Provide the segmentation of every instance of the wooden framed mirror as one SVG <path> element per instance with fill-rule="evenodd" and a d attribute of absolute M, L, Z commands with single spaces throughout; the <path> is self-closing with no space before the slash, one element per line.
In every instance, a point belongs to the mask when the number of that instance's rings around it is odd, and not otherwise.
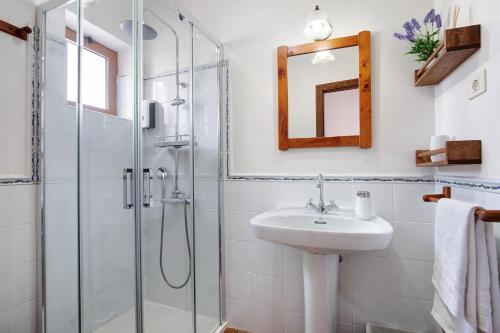
<path fill-rule="evenodd" d="M 365 149 L 371 147 L 371 70 L 370 31 L 362 31 L 358 35 L 343 37 L 294 46 L 279 46 L 278 51 L 278 99 L 279 149 L 327 147 L 358 146 Z"/>

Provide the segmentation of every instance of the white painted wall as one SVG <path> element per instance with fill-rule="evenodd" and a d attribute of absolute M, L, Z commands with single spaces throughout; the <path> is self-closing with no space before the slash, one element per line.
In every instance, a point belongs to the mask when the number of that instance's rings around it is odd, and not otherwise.
<path fill-rule="evenodd" d="M 266 12 L 255 33 L 241 35 L 225 44 L 226 55 L 230 62 L 231 133 L 232 169 L 234 174 L 315 174 L 321 172 L 328 174 L 418 174 L 432 171 L 415 168 L 414 150 L 427 146 L 433 131 L 434 115 L 433 88 L 415 88 L 413 84 L 413 71 L 417 66 L 410 57 L 402 55 L 407 51 L 407 45 L 395 39 L 392 35 L 395 31 L 399 31 L 404 20 L 416 16 L 423 16 L 432 5 L 433 1 L 352 1 L 347 5 L 339 0 L 319 2 L 320 7 L 329 14 L 334 27 L 334 37 L 355 34 L 362 30 L 372 30 L 373 147 L 369 149 L 348 148 L 296 149 L 284 152 L 278 150 L 276 48 L 280 45 L 293 45 L 307 42 L 302 35 L 305 17 L 312 8 L 310 1 L 281 2 L 282 7 L 263 5 L 260 10 Z M 229 14 L 229 9 L 223 15 L 233 15 L 237 12 L 243 26 L 252 12 L 244 14 L 241 8 Z"/>
<path fill-rule="evenodd" d="M 0 124 L 0 178 L 13 178 L 30 176 L 30 142 L 31 128 L 30 124 L 31 116 L 30 90 L 31 80 L 31 43 L 1 32 L 0 37 L 0 47 L 2 54 L 0 65 L 0 72 L 3 76 L 0 80 L 0 116 L 2 120 Z M 33 24 L 35 20 L 35 6 L 29 1 L 8 0 L 0 2 L 0 12 L 3 20 L 20 27 Z"/>
<path fill-rule="evenodd" d="M 480 1 L 464 0 L 459 1 L 445 0 L 437 0 L 437 7 L 446 13 L 449 7 L 456 3 L 462 5 L 462 20 L 459 25 L 469 25 L 469 10 L 472 24 L 481 24 L 482 34 L 482 48 L 440 84 L 436 89 L 436 133 L 454 135 L 459 139 L 482 139 L 483 157 L 483 164 L 479 166 L 465 166 L 439 169 L 437 174 L 499 179 L 500 175 L 500 156 L 498 146 L 500 139 L 500 132 L 497 127 L 500 122 L 500 113 L 498 109 L 500 102 L 500 95 L 498 91 L 500 87 L 500 46 L 497 41 L 500 33 L 500 3 L 495 0 L 484 0 Z M 487 92 L 473 100 L 468 100 L 472 74 L 482 68 L 487 68 Z"/>

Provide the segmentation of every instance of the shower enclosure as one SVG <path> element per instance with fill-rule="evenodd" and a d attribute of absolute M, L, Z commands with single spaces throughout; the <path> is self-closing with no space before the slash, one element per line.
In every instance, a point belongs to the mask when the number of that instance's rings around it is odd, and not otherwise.
<path fill-rule="evenodd" d="M 217 40 L 202 30 L 191 15 L 170 0 L 51 0 L 38 7 L 37 20 L 40 30 L 40 67 L 42 135 L 41 237 L 42 259 L 42 332 L 150 333 L 217 332 L 222 330 L 220 247 L 220 153 L 221 47 Z"/>

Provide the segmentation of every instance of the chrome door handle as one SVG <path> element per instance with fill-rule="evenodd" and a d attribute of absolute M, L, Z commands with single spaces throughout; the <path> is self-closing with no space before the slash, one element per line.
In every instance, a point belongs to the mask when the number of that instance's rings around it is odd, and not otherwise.
<path fill-rule="evenodd" d="M 143 206 L 147 208 L 151 207 L 152 203 L 152 196 L 153 198 L 152 191 L 152 182 L 153 177 L 151 174 L 151 169 L 147 168 L 143 169 Z"/>
<path fill-rule="evenodd" d="M 124 170 L 123 168 L 123 207 L 126 209 L 130 209 L 134 206 L 131 200 L 132 196 L 133 188 L 132 182 L 133 184 L 133 169 L 129 168 L 125 168 Z M 128 186 L 130 182 L 131 186 Z"/>

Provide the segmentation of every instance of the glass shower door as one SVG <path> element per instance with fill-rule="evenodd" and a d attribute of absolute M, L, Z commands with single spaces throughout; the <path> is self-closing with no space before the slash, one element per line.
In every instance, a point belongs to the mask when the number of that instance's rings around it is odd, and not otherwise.
<path fill-rule="evenodd" d="M 211 333 L 220 325 L 219 282 L 220 273 L 219 200 L 219 125 L 218 48 L 189 22 L 186 17 L 171 5 L 169 1 L 145 0 L 143 4 L 142 83 L 143 90 L 142 115 L 150 118 L 142 126 L 142 162 L 148 181 L 142 196 L 146 201 L 142 208 L 143 244 L 142 254 L 143 268 L 143 289 L 144 333 L 174 332 L 189 333 L 194 332 Z"/>
<path fill-rule="evenodd" d="M 135 315 L 135 198 L 133 182 L 134 154 L 134 134 L 133 119 L 134 101 L 133 78 L 134 44 L 131 37 L 120 29 L 121 22 L 133 17 L 134 0 L 116 0 L 98 1 L 71 1 L 46 11 L 44 15 L 43 43 L 44 47 L 43 144 L 42 150 L 43 162 L 43 298 L 45 332 L 83 333 L 94 332 L 136 332 Z"/>
<path fill-rule="evenodd" d="M 81 289 L 81 311 L 83 332 L 108 333 L 136 333 L 135 306 L 135 247 L 134 138 L 134 91 L 133 87 L 134 53 L 132 36 L 119 28 L 133 18 L 134 0 L 116 0 L 98 1 L 82 0 L 81 4 L 80 35 L 80 53 L 79 172 Z"/>

